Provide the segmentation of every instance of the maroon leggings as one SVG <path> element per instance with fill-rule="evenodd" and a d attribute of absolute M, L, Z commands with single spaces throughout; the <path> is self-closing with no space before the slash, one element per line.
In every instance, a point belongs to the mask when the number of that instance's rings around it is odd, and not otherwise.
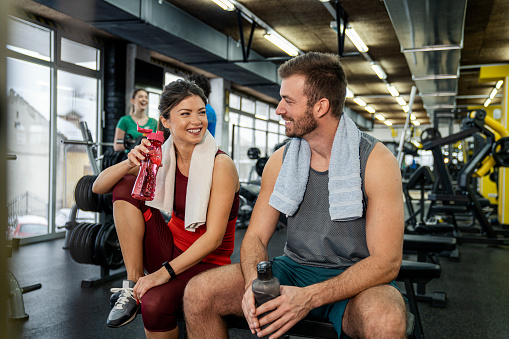
<path fill-rule="evenodd" d="M 145 221 L 144 249 L 143 254 L 144 269 L 149 273 L 157 271 L 165 261 L 170 261 L 181 254 L 182 250 L 173 244 L 173 237 L 159 210 L 146 206 L 144 202 L 131 197 L 131 193 L 136 177 L 132 175 L 127 175 L 115 185 L 113 192 L 113 201 L 122 200 L 129 202 L 144 215 Z M 160 332 L 173 330 L 177 326 L 176 315 L 182 312 L 182 301 L 185 287 L 190 279 L 200 273 L 219 265 L 201 262 L 179 274 L 176 279 L 171 279 L 168 283 L 152 288 L 143 296 L 141 305 L 144 327 L 149 331 Z"/>

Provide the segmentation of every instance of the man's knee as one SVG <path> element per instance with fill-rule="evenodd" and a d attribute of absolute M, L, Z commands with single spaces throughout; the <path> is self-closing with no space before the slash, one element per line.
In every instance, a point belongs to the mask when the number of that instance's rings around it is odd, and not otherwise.
<path fill-rule="evenodd" d="M 234 264 L 212 269 L 204 272 L 192 278 L 187 285 L 184 294 L 184 310 L 186 317 L 198 314 L 210 313 L 219 314 L 228 313 L 232 309 L 231 303 L 238 303 L 240 308 L 241 299 L 244 286 L 239 264 Z"/>
<path fill-rule="evenodd" d="M 406 319 L 407 313 L 404 301 L 399 291 L 389 285 L 374 288 L 370 291 L 364 292 L 351 300 L 345 312 L 343 327 L 348 334 L 354 334 L 353 337 L 374 338 L 404 338 L 406 330 Z"/>

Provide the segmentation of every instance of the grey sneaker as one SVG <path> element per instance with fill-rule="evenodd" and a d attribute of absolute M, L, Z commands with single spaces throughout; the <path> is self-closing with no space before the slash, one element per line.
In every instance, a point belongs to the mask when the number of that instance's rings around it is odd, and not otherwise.
<path fill-rule="evenodd" d="M 116 293 L 120 292 L 118 299 L 115 303 L 115 305 L 111 310 L 108 317 L 107 322 L 107 327 L 119 327 L 124 325 L 134 320 L 137 314 L 139 307 L 137 302 L 133 296 L 133 288 L 136 284 L 132 281 L 128 280 L 124 280 L 122 288 L 112 288 L 111 291 L 112 293 Z"/>

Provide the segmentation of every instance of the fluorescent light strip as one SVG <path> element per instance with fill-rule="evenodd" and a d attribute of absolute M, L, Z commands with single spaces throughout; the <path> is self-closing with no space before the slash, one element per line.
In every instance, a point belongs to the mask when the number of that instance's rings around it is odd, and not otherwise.
<path fill-rule="evenodd" d="M 411 122 L 416 126 L 419 126 L 420 124 L 421 123 L 417 120 L 415 120 Z"/>
<path fill-rule="evenodd" d="M 391 125 L 392 127 L 392 122 L 387 120 L 385 120 L 384 123 L 385 124 L 390 127 Z"/>
<path fill-rule="evenodd" d="M 230 1 L 226 0 L 211 0 L 219 6 L 224 10 L 228 11 L 232 11 L 236 8 L 235 7 Z"/>
<path fill-rule="evenodd" d="M 371 65 L 372 68 L 379 78 L 383 80 L 387 78 L 387 76 L 383 69 L 382 68 L 379 64 L 373 62 Z"/>
<path fill-rule="evenodd" d="M 397 98 L 396 96 L 396 100 L 401 106 L 405 106 L 406 104 L 406 102 L 402 97 L 398 96 Z"/>
<path fill-rule="evenodd" d="M 406 114 L 409 110 L 409 106 L 407 105 L 403 105 L 402 108 Z"/>
<path fill-rule="evenodd" d="M 497 93 L 497 89 L 495 87 L 490 94 L 489 98 L 492 99 L 494 98 Z"/>
<path fill-rule="evenodd" d="M 373 108 L 369 106 L 365 106 L 364 108 L 366 108 L 364 109 L 370 113 L 374 114 L 376 112 L 374 108 L 373 110 Z"/>
<path fill-rule="evenodd" d="M 502 85 L 503 84 L 503 80 L 499 80 L 496 84 L 495 88 L 498 90 Z"/>
<path fill-rule="evenodd" d="M 399 96 L 399 93 L 393 85 L 389 84 L 386 85 L 386 86 L 388 90 L 392 96 L 397 97 Z"/>
<path fill-rule="evenodd" d="M 265 33 L 264 37 L 286 53 L 291 56 L 297 56 L 299 53 L 295 46 L 294 46 L 290 43 L 280 36 L 273 32 L 271 33 Z"/>
<path fill-rule="evenodd" d="M 410 117 L 411 120 L 414 121 L 416 120 L 416 116 L 412 113 Z"/>
<path fill-rule="evenodd" d="M 353 28 L 349 27 L 345 31 L 346 34 L 358 50 L 360 52 L 367 52 L 368 48 Z"/>
<path fill-rule="evenodd" d="M 362 100 L 358 98 L 354 98 L 353 101 L 359 105 L 363 107 L 366 106 L 366 103 Z"/>
<path fill-rule="evenodd" d="M 384 121 L 385 119 L 385 118 L 383 115 L 379 114 L 375 114 L 375 118 L 381 121 Z"/>
<path fill-rule="evenodd" d="M 491 99 L 489 98 L 485 101 L 484 106 L 485 107 L 489 106 L 490 102 L 491 104 Z"/>

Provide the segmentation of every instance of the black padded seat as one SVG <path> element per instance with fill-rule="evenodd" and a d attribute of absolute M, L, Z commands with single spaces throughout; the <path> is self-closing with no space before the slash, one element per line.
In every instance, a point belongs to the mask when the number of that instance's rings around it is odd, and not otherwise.
<path fill-rule="evenodd" d="M 429 236 L 425 235 L 421 235 L 405 234 L 404 237 L 403 250 L 406 251 L 428 252 L 439 253 L 445 251 L 451 251 L 455 250 L 457 242 L 455 238 L 451 237 Z"/>

